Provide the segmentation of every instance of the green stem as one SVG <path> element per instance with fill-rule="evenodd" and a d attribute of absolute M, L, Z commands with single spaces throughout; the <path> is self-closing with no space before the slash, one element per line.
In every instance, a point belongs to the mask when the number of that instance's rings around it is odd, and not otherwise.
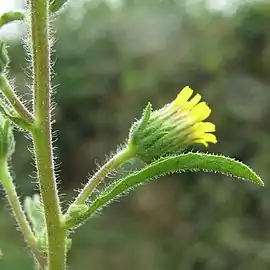
<path fill-rule="evenodd" d="M 7 79 L 4 75 L 1 75 L 0 78 L 0 88 L 7 99 L 12 106 L 22 118 L 24 120 L 29 123 L 33 123 L 34 120 L 32 115 L 25 107 L 16 94 L 12 89 Z"/>
<path fill-rule="evenodd" d="M 62 227 L 62 216 L 59 199 L 57 191 L 56 179 L 54 171 L 51 128 L 51 112 L 50 114 L 51 98 L 50 71 L 50 58 L 48 10 L 48 0 L 28 0 L 30 5 L 31 23 L 32 55 L 34 95 L 34 113 L 36 120 L 36 128 L 32 130 L 32 135 L 36 159 L 40 189 L 44 208 L 47 231 L 48 239 L 48 269 L 53 270 L 66 270 L 66 245 L 65 241 L 67 232 Z"/>
<path fill-rule="evenodd" d="M 18 197 L 14 183 L 8 169 L 8 164 L 4 161 L 0 160 L 0 180 L 5 190 L 10 205 L 20 229 L 23 234 L 25 239 L 37 261 L 43 270 L 45 266 L 45 262 L 43 257 L 41 253 L 38 251 L 37 242 L 35 237 L 28 222 Z"/>
<path fill-rule="evenodd" d="M 130 146 L 126 146 L 128 147 L 119 152 L 114 156 L 99 169 L 88 182 L 80 193 L 76 199 L 73 204 L 83 204 L 89 197 L 94 190 L 99 184 L 102 180 L 103 181 L 107 174 L 114 169 L 118 167 L 125 162 L 133 157 L 134 157 L 134 149 Z"/>

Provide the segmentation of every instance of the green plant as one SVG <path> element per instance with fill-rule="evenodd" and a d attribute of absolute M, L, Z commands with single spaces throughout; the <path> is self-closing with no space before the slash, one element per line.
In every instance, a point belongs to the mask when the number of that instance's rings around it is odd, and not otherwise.
<path fill-rule="evenodd" d="M 16 220 L 36 261 L 36 265 L 42 269 L 58 270 L 66 269 L 66 254 L 71 245 L 70 233 L 83 224 L 104 206 L 133 188 L 149 180 L 165 174 L 194 170 L 213 171 L 252 181 L 261 185 L 264 185 L 259 176 L 252 171 L 248 166 L 229 158 L 221 156 L 201 153 L 184 153 L 185 148 L 194 143 L 200 143 L 206 146 L 210 143 L 216 143 L 215 130 L 215 125 L 209 122 L 203 122 L 210 114 L 211 110 L 204 102 L 200 102 L 201 96 L 197 95 L 191 99 L 193 92 L 189 87 L 184 88 L 173 102 L 158 110 L 153 111 L 151 105 L 147 105 L 141 118 L 132 125 L 128 139 L 118 151 L 93 175 L 74 201 L 69 206 L 66 212 L 61 209 L 54 168 L 51 132 L 51 74 L 49 19 L 61 8 L 65 1 L 51 1 L 49 5 L 48 0 L 28 0 L 27 13 L 13 12 L 3 14 L 0 19 L 0 26 L 15 20 L 25 20 L 28 26 L 30 34 L 28 44 L 30 51 L 32 68 L 33 90 L 33 112 L 29 111 L 13 90 L 9 81 L 7 68 L 9 60 L 5 44 L 1 41 L 0 48 L 0 88 L 5 98 L 1 100 L 0 107 L 2 115 L 0 133 L 0 178 Z M 30 133 L 33 142 L 40 195 L 25 198 L 23 208 L 19 200 L 13 180 L 9 172 L 8 164 L 15 147 L 12 131 L 13 126 L 18 127 L 20 131 Z M 132 158 L 138 158 L 147 163 L 145 167 L 111 183 L 95 197 L 93 192 L 109 173 L 117 169 L 123 164 Z"/>

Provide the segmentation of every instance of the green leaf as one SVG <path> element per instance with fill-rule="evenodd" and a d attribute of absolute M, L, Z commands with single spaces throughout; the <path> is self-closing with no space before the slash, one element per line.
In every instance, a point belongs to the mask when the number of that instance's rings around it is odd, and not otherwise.
<path fill-rule="evenodd" d="M 51 0 L 50 3 L 50 11 L 54 13 L 58 11 L 67 4 L 68 0 Z"/>
<path fill-rule="evenodd" d="M 22 12 L 18 11 L 10 11 L 5 13 L 0 16 L 0 27 L 1 27 L 11 22 L 19 20 L 24 20 L 25 16 L 26 15 Z"/>
<path fill-rule="evenodd" d="M 133 188 L 146 181 L 166 174 L 175 173 L 179 173 L 187 171 L 198 171 L 215 172 L 253 182 L 263 186 L 264 184 L 259 176 L 246 165 L 231 158 L 211 154 L 195 153 L 190 152 L 185 154 L 163 158 L 147 166 L 141 170 L 115 182 L 108 186 L 93 202 L 85 214 L 76 219 L 67 221 L 66 225 L 69 229 L 75 227 L 87 220 L 92 214 L 115 199 Z"/>
<path fill-rule="evenodd" d="M 33 127 L 32 123 L 29 123 L 27 122 L 19 116 L 15 110 L 11 108 L 7 105 L 1 100 L 0 101 L 0 114 L 1 114 L 6 118 L 13 122 L 18 127 L 24 130 L 28 130 L 28 131 L 32 129 Z"/>
<path fill-rule="evenodd" d="M 45 217 L 44 213 L 44 209 L 39 195 L 35 194 L 31 197 L 27 196 L 24 200 L 24 209 L 29 221 L 31 222 L 31 225 L 34 233 L 37 239 L 38 239 L 44 235 L 44 231 L 46 231 Z"/>

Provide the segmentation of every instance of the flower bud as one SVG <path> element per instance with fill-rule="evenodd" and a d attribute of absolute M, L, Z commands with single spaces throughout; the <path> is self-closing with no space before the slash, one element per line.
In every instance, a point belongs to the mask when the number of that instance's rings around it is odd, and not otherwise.
<path fill-rule="evenodd" d="M 76 219 L 83 215 L 88 209 L 89 207 L 85 204 L 71 204 L 69 208 L 68 215 L 69 219 Z"/>
<path fill-rule="evenodd" d="M 141 119 L 134 123 L 130 130 L 129 139 L 128 144 L 136 149 L 137 156 L 146 162 L 150 162 L 163 156 L 176 154 L 182 151 L 192 144 L 197 143 L 203 144 L 207 147 L 209 143 L 216 143 L 217 141 L 216 136 L 210 132 L 215 132 L 215 125 L 210 122 L 202 122 L 210 115 L 211 111 L 205 102 L 200 102 L 201 96 L 197 93 L 192 99 L 193 90 L 186 86 L 178 95 L 176 99 L 159 110 L 152 111 L 150 103 L 149 103 L 144 111 Z"/>

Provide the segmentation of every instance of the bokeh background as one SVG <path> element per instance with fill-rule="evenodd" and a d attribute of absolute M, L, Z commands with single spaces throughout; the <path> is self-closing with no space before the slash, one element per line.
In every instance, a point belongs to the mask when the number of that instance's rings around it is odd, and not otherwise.
<path fill-rule="evenodd" d="M 55 85 L 54 98 L 57 104 L 54 115 L 58 139 L 55 143 L 61 178 L 61 192 L 66 194 L 65 201 L 75 194 L 73 190 L 79 187 L 98 164 L 125 139 L 132 121 L 139 116 L 148 100 L 157 108 L 171 101 L 183 86 L 188 85 L 200 92 L 210 105 L 213 111 L 211 119 L 217 126 L 218 144 L 207 149 L 195 148 L 204 151 L 219 153 L 233 157 L 250 165 L 259 173 L 265 182 L 265 188 L 249 183 L 219 175 L 206 173 L 188 173 L 161 178 L 141 187 L 122 200 L 106 208 L 101 215 L 92 219 L 73 236 L 73 248 L 69 254 L 69 269 L 92 270 L 120 270 L 124 269 L 137 270 L 265 270 L 270 268 L 270 190 L 269 186 L 270 162 L 270 1 L 228 1 L 228 5 L 221 9 L 210 7 L 209 1 L 169 0 L 127 0 L 115 1 L 94 0 L 90 1 L 72 1 L 65 11 L 61 13 L 53 23 L 56 35 L 53 58 L 55 74 L 53 81 Z M 0 194 L 0 246 L 5 256 L 0 261 L 0 270 L 20 270 L 32 269 L 32 262 L 8 210 L 3 190 Z M 23 24 L 11 25 L 13 33 L 3 29 L 8 35 L 12 77 L 16 77 L 17 90 L 26 98 L 30 98 L 28 66 L 21 39 L 26 34 Z M 13 159 L 13 168 L 17 186 L 22 198 L 36 192 L 32 157 L 27 149 L 31 146 L 22 134 L 16 132 L 17 150 Z"/>

